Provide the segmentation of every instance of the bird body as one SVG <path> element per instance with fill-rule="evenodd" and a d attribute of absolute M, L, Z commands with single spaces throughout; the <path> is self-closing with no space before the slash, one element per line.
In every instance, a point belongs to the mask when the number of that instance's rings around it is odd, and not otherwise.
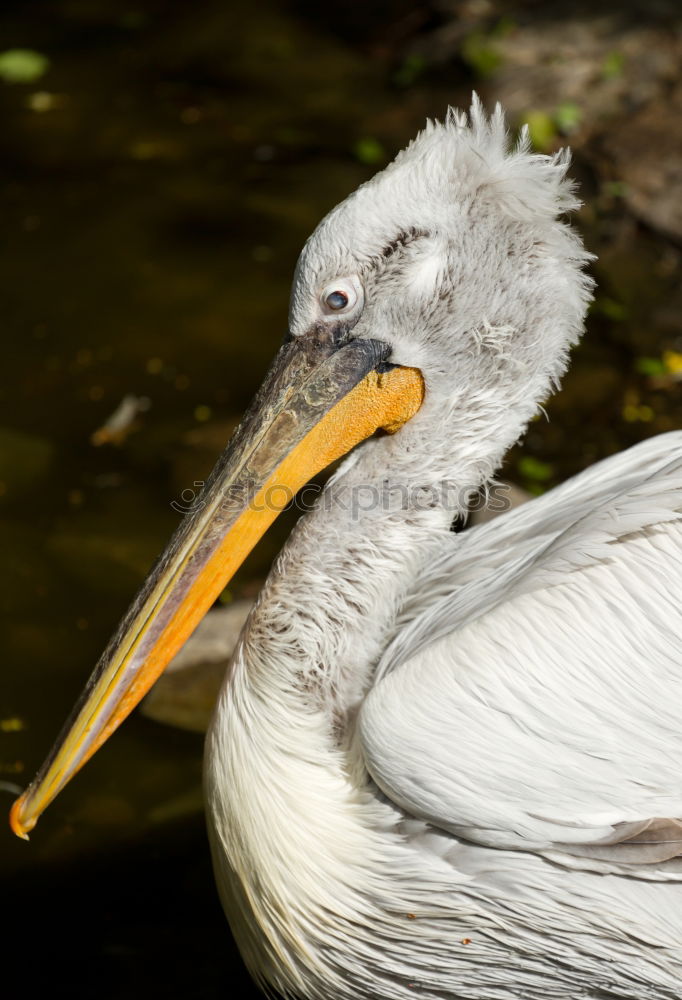
<path fill-rule="evenodd" d="M 421 520 L 368 517 L 346 532 L 322 505 L 300 521 L 262 592 L 236 650 L 210 729 L 206 749 L 206 793 L 216 880 L 240 950 L 255 979 L 286 994 L 314 997 L 452 997 L 479 1000 L 530 998 L 678 997 L 682 968 L 682 865 L 677 861 L 649 862 L 646 846 L 627 845 L 639 823 L 652 816 L 680 815 L 679 766 L 682 737 L 675 723 L 682 679 L 675 633 L 682 571 L 675 554 L 682 546 L 682 434 L 668 434 L 602 463 L 560 488 L 483 526 L 455 535 L 429 511 Z M 346 473 L 363 481 L 360 458 Z M 639 658 L 633 630 L 649 659 Z"/>
<path fill-rule="evenodd" d="M 206 741 L 205 788 L 212 855 L 220 896 L 246 965 L 263 989 L 304 998 L 471 1000 L 674 1000 L 682 977 L 682 739 L 678 722 L 682 677 L 679 596 L 682 592 L 682 433 L 664 435 L 593 467 L 561 487 L 489 523 L 460 533 L 451 531 L 563 373 L 569 348 L 579 337 L 592 286 L 582 271 L 589 256 L 560 215 L 578 205 L 566 176 L 568 157 L 531 154 L 526 135 L 511 151 L 501 110 L 488 119 L 475 99 L 469 118 L 456 112 L 425 130 L 389 167 L 330 213 L 305 245 L 292 290 L 289 336 L 250 411 L 207 484 L 205 500 L 178 530 L 106 651 L 59 742 L 11 814 L 15 832 L 25 836 L 50 800 L 129 712 L 188 635 L 277 511 L 268 499 L 273 488 L 298 489 L 316 471 L 361 441 L 298 523 L 246 620 L 222 688 Z"/>

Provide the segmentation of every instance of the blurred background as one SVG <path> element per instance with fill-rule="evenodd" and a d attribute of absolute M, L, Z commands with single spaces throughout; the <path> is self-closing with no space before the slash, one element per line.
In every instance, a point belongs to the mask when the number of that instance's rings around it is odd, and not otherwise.
<path fill-rule="evenodd" d="M 289 286 L 300 245 L 325 212 L 389 161 L 425 122 L 453 105 L 467 107 L 474 87 L 487 104 L 501 100 L 514 130 L 527 121 L 536 149 L 549 152 L 569 142 L 585 205 L 574 221 L 594 254 L 598 294 L 564 386 L 507 461 L 502 476 L 537 494 L 595 461 L 650 435 L 682 426 L 682 24 L 675 0 L 582 4 L 571 1 L 445 0 L 328 4 L 303 0 L 260 0 L 246 5 L 207 0 L 24 0 L 4 5 L 0 18 L 2 364 L 0 435 L 1 659 L 0 688 L 0 805 L 33 775 L 120 616 L 180 518 L 170 503 L 189 497 L 225 443 L 285 332 Z M 243 990 L 243 974 L 215 896 L 201 812 L 201 736 L 151 721 L 137 712 L 49 811 L 27 845 L 0 832 L 0 879 L 14 929 L 2 976 L 78 998 L 221 997 Z M 292 521 L 285 521 L 259 548 L 221 599 L 226 603 L 255 593 Z"/>

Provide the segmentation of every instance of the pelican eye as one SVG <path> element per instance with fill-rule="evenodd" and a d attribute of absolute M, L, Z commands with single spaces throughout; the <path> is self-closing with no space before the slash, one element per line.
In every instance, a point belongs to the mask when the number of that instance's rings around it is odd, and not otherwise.
<path fill-rule="evenodd" d="M 348 304 L 349 299 L 345 292 L 338 290 L 330 293 L 326 296 L 325 301 L 326 305 L 331 309 L 336 311 L 345 308 Z"/>
<path fill-rule="evenodd" d="M 331 317 L 336 315 L 358 311 L 357 307 L 361 307 L 363 295 L 362 286 L 359 280 L 355 275 L 347 278 L 338 278 L 325 287 L 320 296 L 320 302 L 324 313 Z"/>

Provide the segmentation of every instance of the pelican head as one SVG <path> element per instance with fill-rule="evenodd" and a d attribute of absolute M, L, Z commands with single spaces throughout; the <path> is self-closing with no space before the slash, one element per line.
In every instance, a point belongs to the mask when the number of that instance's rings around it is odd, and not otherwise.
<path fill-rule="evenodd" d="M 587 258 L 576 235 L 557 217 L 578 205 L 566 175 L 569 156 L 532 154 L 525 131 L 512 151 L 500 107 L 488 119 L 476 98 L 468 116 L 451 110 L 444 123 L 431 123 L 390 165 L 328 214 L 308 241 L 298 261 L 292 290 L 288 336 L 249 411 L 215 468 L 197 508 L 187 515 L 106 649 L 70 719 L 32 785 L 12 808 L 14 832 L 25 837 L 49 802 L 135 706 L 199 622 L 264 531 L 295 492 L 318 471 L 371 435 L 362 452 L 378 473 L 387 468 L 396 479 L 433 481 L 451 472 L 454 454 L 463 485 L 475 489 L 489 476 L 564 369 L 568 349 L 580 333 L 591 286 L 581 270 Z"/>
<path fill-rule="evenodd" d="M 291 298 L 290 335 L 305 340 L 320 324 L 330 327 L 338 338 L 374 339 L 390 347 L 390 363 L 420 370 L 427 390 L 419 414 L 389 443 L 393 475 L 400 476 L 401 457 L 418 454 L 421 461 L 443 462 L 443 475 L 453 471 L 453 439 L 458 439 L 457 466 L 471 462 L 470 485 L 477 486 L 487 478 L 557 383 L 566 366 L 568 351 L 581 335 L 592 284 L 582 270 L 589 257 L 576 234 L 557 217 L 580 206 L 566 173 L 571 157 L 565 149 L 553 156 L 532 153 L 526 127 L 512 151 L 501 106 L 488 119 L 476 96 L 469 115 L 451 109 L 444 123 L 429 122 L 423 132 L 388 166 L 328 214 L 308 240 L 298 261 Z"/>

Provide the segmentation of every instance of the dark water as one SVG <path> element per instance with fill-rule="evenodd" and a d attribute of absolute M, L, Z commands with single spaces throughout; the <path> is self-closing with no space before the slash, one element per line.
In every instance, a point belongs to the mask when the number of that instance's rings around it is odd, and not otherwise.
<path fill-rule="evenodd" d="M 324 212 L 386 162 L 430 115 L 441 114 L 449 101 L 466 105 L 472 84 L 491 88 L 460 61 L 420 71 L 405 57 L 407 42 L 439 20 L 438 5 L 383 4 L 339 18 L 312 5 L 269 2 L 230 8 L 222 2 L 65 2 L 16 4 L 0 16 L 1 48 L 34 50 L 50 58 L 49 69 L 32 83 L 0 84 L 2 222 L 3 366 L 0 431 L 2 666 L 0 700 L 0 801 L 10 805 L 12 787 L 30 780 L 113 628 L 178 519 L 170 503 L 206 474 L 255 388 L 285 329 L 289 283 L 299 247 Z M 200 792 L 201 739 L 135 716 L 47 813 L 28 845 L 0 834 L 0 869 L 6 913 L 15 924 L 7 974 L 78 997 L 222 997 L 238 987 L 242 973 L 215 897 L 203 829 Z M 682 350 L 679 340 L 653 317 L 679 278 L 679 253 L 654 233 L 634 228 L 630 242 L 615 238 L 625 223 L 617 206 L 600 207 L 598 177 L 580 161 L 576 167 L 591 201 L 580 222 L 592 246 L 603 252 L 602 296 L 564 392 L 551 405 L 552 422 L 534 424 L 524 449 L 511 456 L 507 473 L 536 491 L 645 435 L 680 425 L 680 404 L 671 382 L 644 375 L 641 360 Z M 91 438 L 128 393 L 150 402 L 120 442 L 94 445 Z M 286 532 L 286 524 L 256 551 L 230 589 L 234 596 L 253 592 Z"/>

